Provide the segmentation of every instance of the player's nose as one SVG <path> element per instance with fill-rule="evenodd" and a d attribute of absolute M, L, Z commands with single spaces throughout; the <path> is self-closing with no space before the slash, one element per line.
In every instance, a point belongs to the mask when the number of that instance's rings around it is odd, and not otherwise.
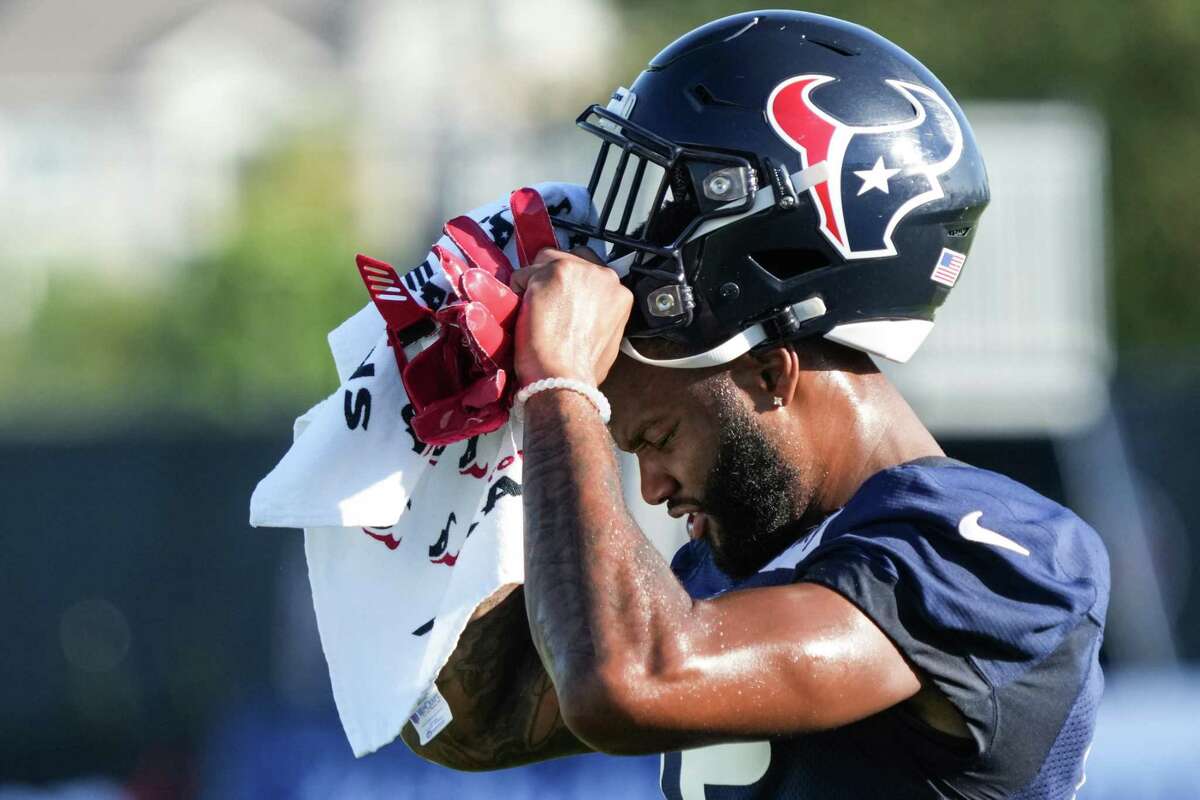
<path fill-rule="evenodd" d="M 640 486 L 642 497 L 648 504 L 655 505 L 662 503 L 679 492 L 680 486 L 659 460 L 651 456 L 638 453 L 638 460 L 640 479 Z"/>

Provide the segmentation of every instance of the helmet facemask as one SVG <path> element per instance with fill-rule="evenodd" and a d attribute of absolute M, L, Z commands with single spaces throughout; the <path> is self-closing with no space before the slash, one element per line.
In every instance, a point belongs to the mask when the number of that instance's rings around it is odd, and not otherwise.
<path fill-rule="evenodd" d="M 695 302 L 683 253 L 686 246 L 705 222 L 744 213 L 753 208 L 760 184 L 756 167 L 749 157 L 676 144 L 625 118 L 620 99 L 633 96 L 618 91 L 608 109 L 593 104 L 578 117 L 576 125 L 601 139 L 599 152 L 587 188 L 600 214 L 595 226 L 555 221 L 560 226 L 612 244 L 608 260 L 621 273 L 626 284 L 634 293 L 637 310 L 625 332 L 631 338 L 656 336 L 688 326 L 692 322 Z"/>

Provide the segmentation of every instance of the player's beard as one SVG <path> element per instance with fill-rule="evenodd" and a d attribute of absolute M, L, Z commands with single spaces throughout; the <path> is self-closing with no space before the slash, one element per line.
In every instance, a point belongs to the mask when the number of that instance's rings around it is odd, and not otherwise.
<path fill-rule="evenodd" d="M 715 400 L 720 429 L 717 456 L 707 478 L 703 496 L 704 512 L 717 523 L 714 533 L 707 537 L 717 567 L 731 577 L 740 579 L 751 576 L 800 537 L 805 528 L 800 520 L 807 505 L 802 476 L 797 468 L 786 461 L 779 449 L 767 437 L 755 418 L 728 391 L 717 391 Z"/>

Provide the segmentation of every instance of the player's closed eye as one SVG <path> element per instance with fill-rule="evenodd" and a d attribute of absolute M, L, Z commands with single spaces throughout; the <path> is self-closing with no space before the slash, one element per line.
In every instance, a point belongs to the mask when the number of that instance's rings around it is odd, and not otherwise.
<path fill-rule="evenodd" d="M 665 450 L 674 440 L 678 431 L 679 425 L 677 422 L 671 430 L 662 436 L 656 441 L 651 442 L 651 446 L 660 451 Z"/>

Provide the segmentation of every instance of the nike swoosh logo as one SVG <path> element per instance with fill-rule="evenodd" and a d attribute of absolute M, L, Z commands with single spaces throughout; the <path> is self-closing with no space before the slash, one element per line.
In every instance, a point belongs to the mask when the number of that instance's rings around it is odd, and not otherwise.
<path fill-rule="evenodd" d="M 1030 556 L 1030 551 L 1006 536 L 984 527 L 979 524 L 979 520 L 982 515 L 982 511 L 976 511 L 967 514 L 960 521 L 958 525 L 958 531 L 963 538 L 969 541 L 994 546 L 1011 551 L 1023 556 Z"/>

